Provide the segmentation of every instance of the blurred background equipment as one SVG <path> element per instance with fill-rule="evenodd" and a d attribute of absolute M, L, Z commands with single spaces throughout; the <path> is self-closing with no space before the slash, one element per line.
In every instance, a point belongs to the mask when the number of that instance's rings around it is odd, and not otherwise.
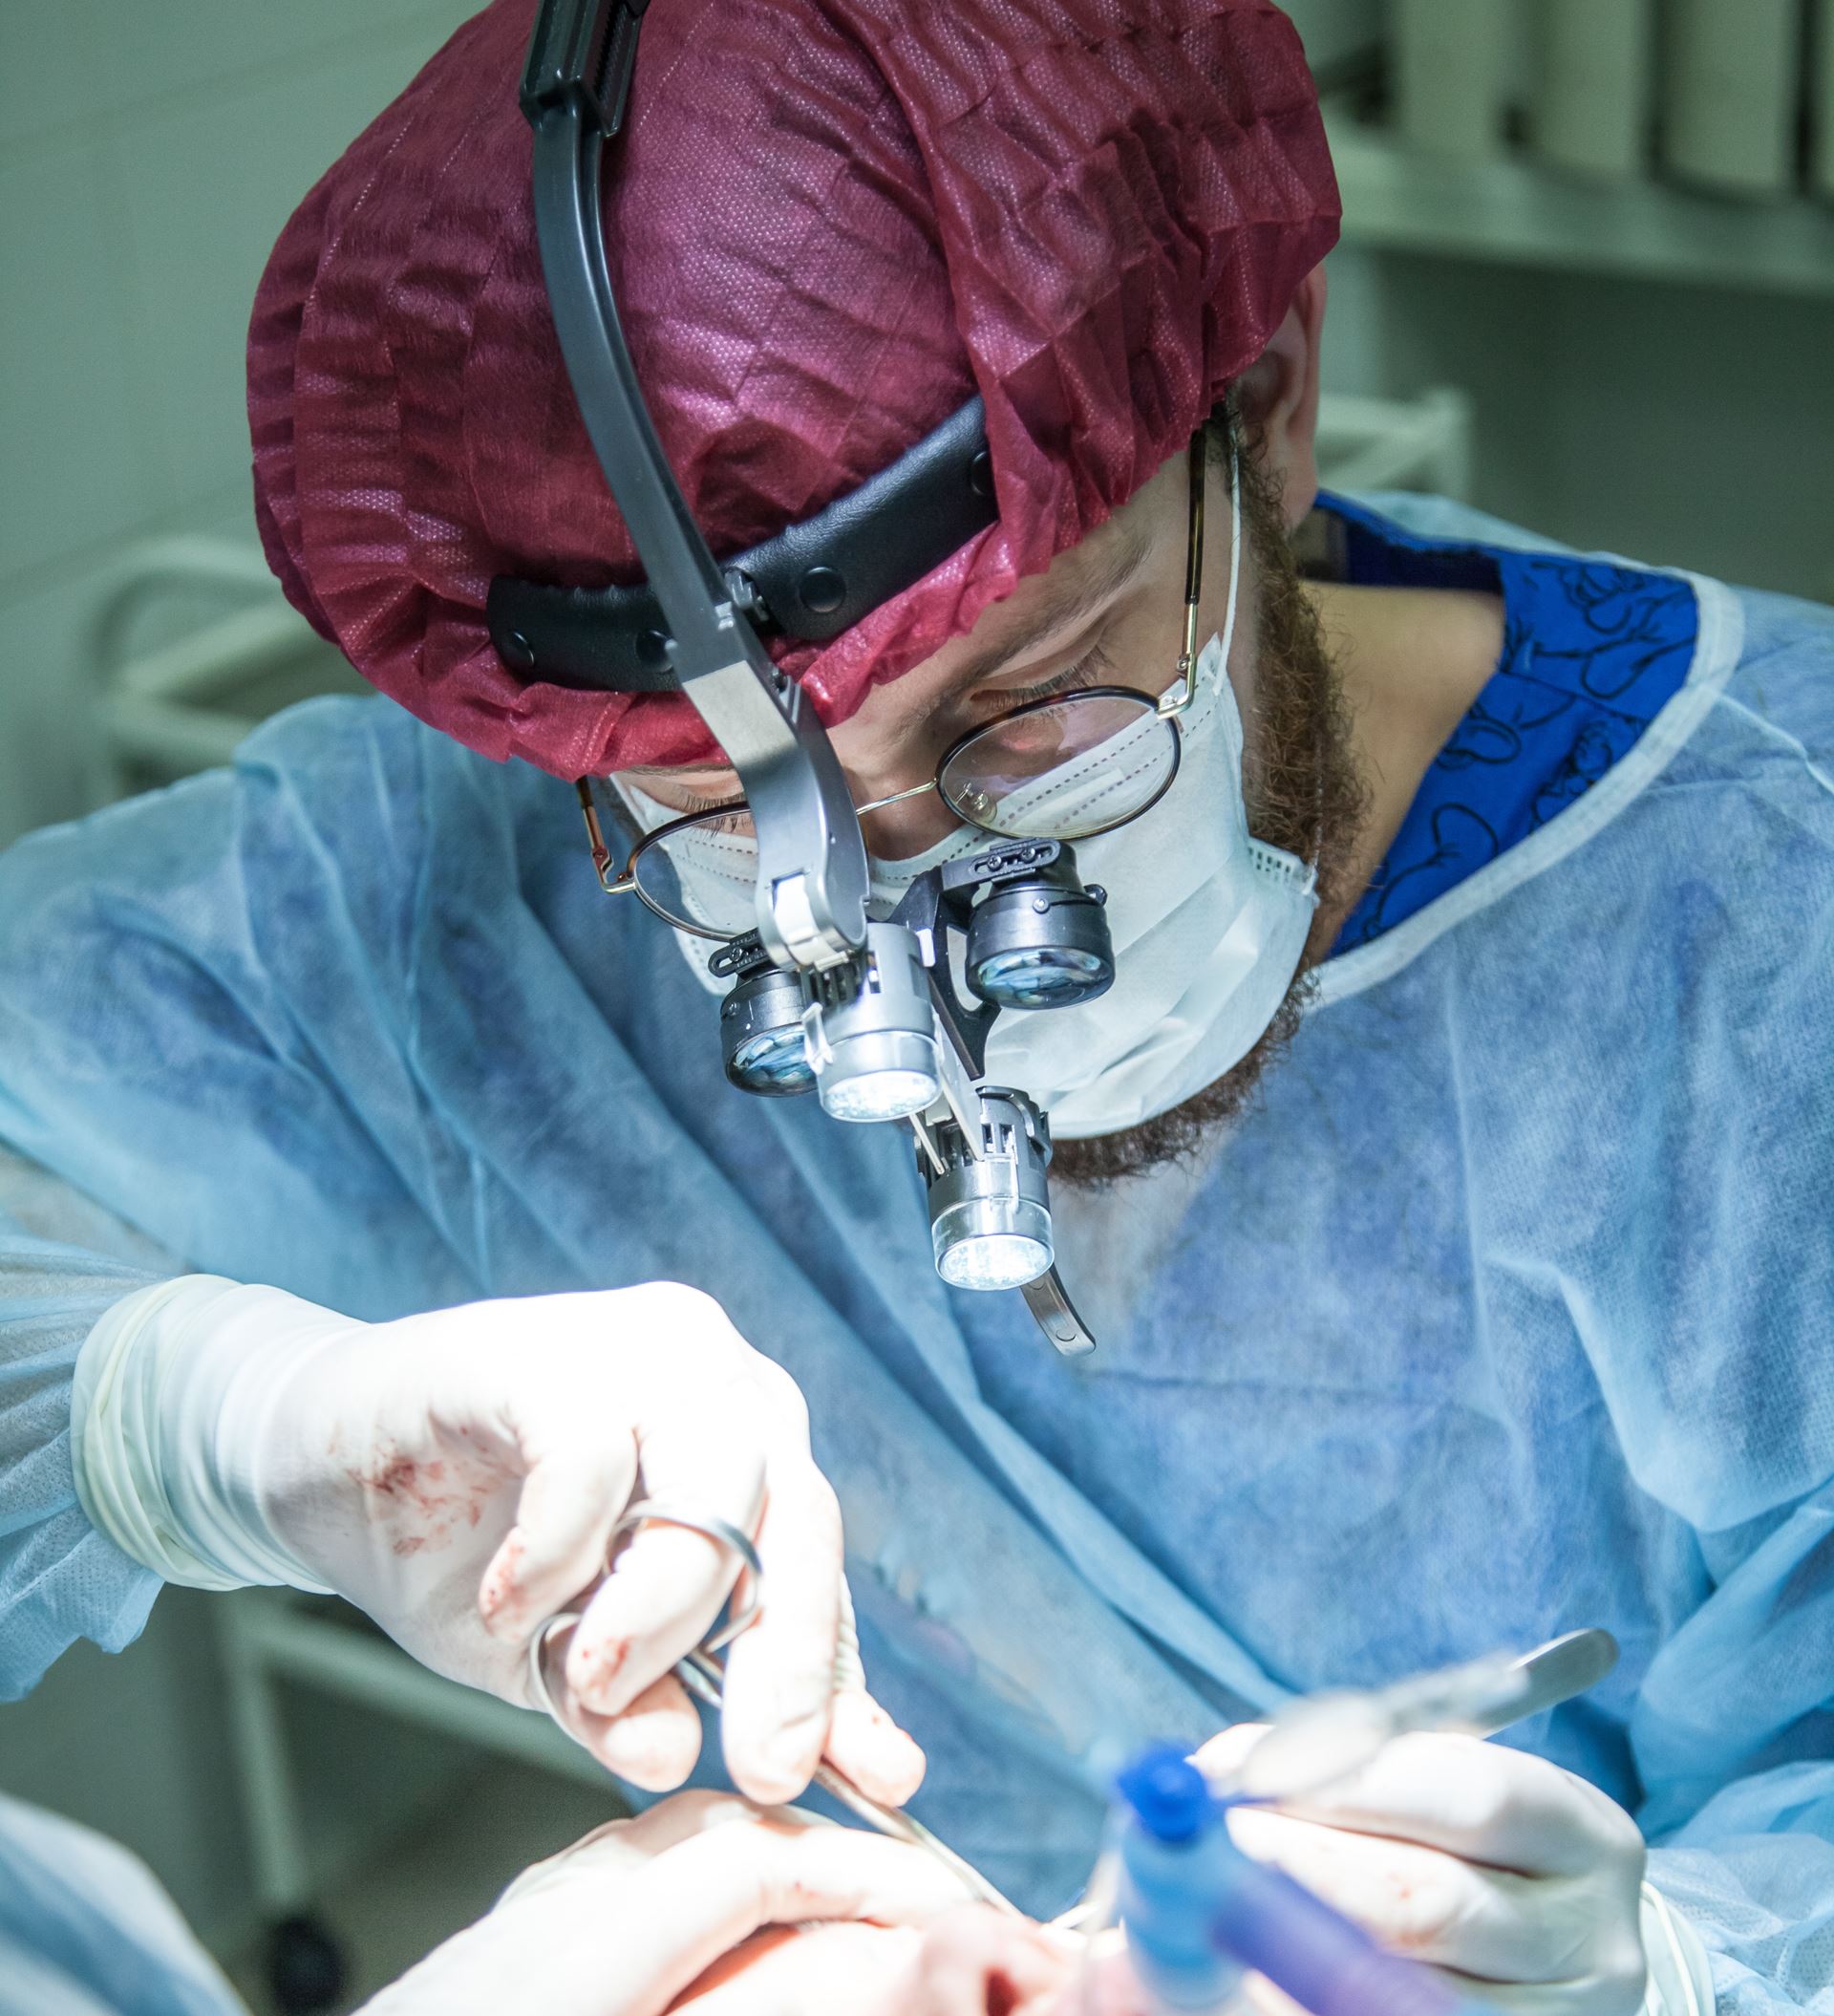
<path fill-rule="evenodd" d="M 1395 0 L 1389 47 L 1390 83 L 1396 128 L 1411 145 L 1456 155 L 1480 155 L 1488 151 L 1503 129 L 1511 82 L 1511 0 Z"/>
<path fill-rule="evenodd" d="M 1346 207 L 1345 243 L 1333 259 L 1321 464 L 1341 488 L 1436 488 L 1562 540 L 1834 601 L 1834 0 L 1290 0 L 1326 94 Z M 251 723 L 305 694 L 360 688 L 350 669 L 285 605 L 260 559 L 251 525 L 242 352 L 255 282 L 280 227 L 315 178 L 470 11 L 475 0 L 68 0 L 0 10 L 0 840 L 224 760 Z M 612 1810 L 609 1791 L 552 1728 L 427 1676 L 337 1608 L 259 1591 L 221 1599 L 175 1590 L 121 1659 L 78 1647 L 27 1704 L 0 1708 L 0 1789 L 66 1811 L 132 1845 L 258 1998 L 276 1977 L 259 1940 L 273 1919 L 318 1911 L 352 1961 L 347 2000 L 480 1911 L 522 1860 L 558 1848 Z M 81 77 L 90 117 L 78 125 L 47 79 Z M 309 1975 L 316 1956 L 299 1940 L 281 1959 Z"/>
<path fill-rule="evenodd" d="M 1532 101 L 1537 146 L 1551 163 L 1602 180 L 1630 181 L 1643 172 L 1653 108 L 1654 0 L 1545 0 L 1546 18 L 1540 70 Z"/>
<path fill-rule="evenodd" d="M 1677 179 L 1759 197 L 1782 196 L 1798 183 L 1803 14 L 1799 0 L 1743 0 L 1734 9 L 1717 0 L 1674 0 L 1664 97 L 1664 162 Z"/>
<path fill-rule="evenodd" d="M 1815 189 L 1824 198 L 1834 199 L 1834 0 L 1814 0 L 1815 11 L 1811 26 L 1811 45 L 1809 123 Z"/>

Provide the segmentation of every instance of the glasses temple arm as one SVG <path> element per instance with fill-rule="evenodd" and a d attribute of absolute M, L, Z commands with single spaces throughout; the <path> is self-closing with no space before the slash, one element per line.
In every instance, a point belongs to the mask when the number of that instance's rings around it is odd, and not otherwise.
<path fill-rule="evenodd" d="M 609 876 L 613 857 L 606 842 L 599 814 L 588 778 L 576 779 L 575 787 L 586 829 L 593 865 L 602 890 L 610 894 L 624 893 L 633 887 L 633 877 L 628 868 L 625 873 L 614 878 Z"/>
<path fill-rule="evenodd" d="M 1190 498 L 1184 598 L 1185 609 L 1184 649 L 1179 665 L 1179 674 L 1188 681 L 1196 656 L 1196 635 L 1202 592 L 1206 480 L 1206 444 L 1203 428 L 1194 435 L 1188 449 Z"/>

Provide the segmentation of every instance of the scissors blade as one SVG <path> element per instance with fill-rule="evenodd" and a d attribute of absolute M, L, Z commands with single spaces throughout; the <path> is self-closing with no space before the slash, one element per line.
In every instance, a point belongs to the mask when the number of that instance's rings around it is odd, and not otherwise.
<path fill-rule="evenodd" d="M 1015 1918 L 1024 1915 L 981 1873 L 911 1815 L 872 1799 L 831 1765 L 822 1761 L 815 1771 L 813 1782 L 870 1828 L 888 1838 L 924 1851 L 950 1870 L 975 1898 Z M 716 1661 L 698 1648 L 677 1664 L 676 1675 L 693 1697 L 717 1713 L 723 1706 L 723 1670 Z"/>
<path fill-rule="evenodd" d="M 1610 1673 L 1618 1659 L 1618 1643 L 1608 1631 L 1594 1628 L 1567 1633 L 1522 1656 L 1498 1655 L 1418 1675 L 1378 1689 L 1336 1691 L 1307 1697 L 1280 1711 L 1269 1731 L 1245 1759 L 1230 1789 L 1259 1800 L 1290 1800 L 1320 1791 L 1365 1766 L 1396 1736 L 1422 1730 L 1485 1738 L 1591 1688 Z"/>
<path fill-rule="evenodd" d="M 1488 1736 L 1592 1689 L 1610 1675 L 1619 1660 L 1619 1644 L 1611 1633 L 1600 1627 L 1573 1631 L 1554 1639 L 1510 1663 L 1514 1690 L 1499 1699 L 1489 1717 L 1474 1719 L 1466 1733 Z"/>

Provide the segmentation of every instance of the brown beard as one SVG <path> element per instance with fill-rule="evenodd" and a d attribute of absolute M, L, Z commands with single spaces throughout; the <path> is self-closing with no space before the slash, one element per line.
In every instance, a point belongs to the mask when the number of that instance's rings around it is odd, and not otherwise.
<path fill-rule="evenodd" d="M 1244 1108 L 1300 1024 L 1312 985 L 1312 974 L 1329 951 L 1354 896 L 1348 881 L 1369 799 L 1353 756 L 1348 718 L 1313 605 L 1305 592 L 1276 500 L 1254 454 L 1245 451 L 1240 461 L 1246 539 L 1259 565 L 1257 694 L 1244 783 L 1249 829 L 1256 838 L 1316 865 L 1319 905 L 1294 980 L 1267 1029 L 1245 1056 L 1210 1085 L 1164 1114 L 1116 1134 L 1057 1143 L 1051 1165 L 1054 1176 L 1075 1187 L 1100 1187 L 1168 1162 L 1195 1157 Z"/>

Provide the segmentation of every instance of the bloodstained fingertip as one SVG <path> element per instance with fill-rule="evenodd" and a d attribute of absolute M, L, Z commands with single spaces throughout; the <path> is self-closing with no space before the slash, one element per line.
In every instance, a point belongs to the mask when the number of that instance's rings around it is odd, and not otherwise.
<path fill-rule="evenodd" d="M 569 1688 L 587 1707 L 598 1713 L 615 1713 L 619 1705 L 614 1690 L 631 1651 L 631 1641 L 617 1637 L 604 1637 L 585 1641 L 576 1638 L 566 1659 L 565 1677 Z"/>

